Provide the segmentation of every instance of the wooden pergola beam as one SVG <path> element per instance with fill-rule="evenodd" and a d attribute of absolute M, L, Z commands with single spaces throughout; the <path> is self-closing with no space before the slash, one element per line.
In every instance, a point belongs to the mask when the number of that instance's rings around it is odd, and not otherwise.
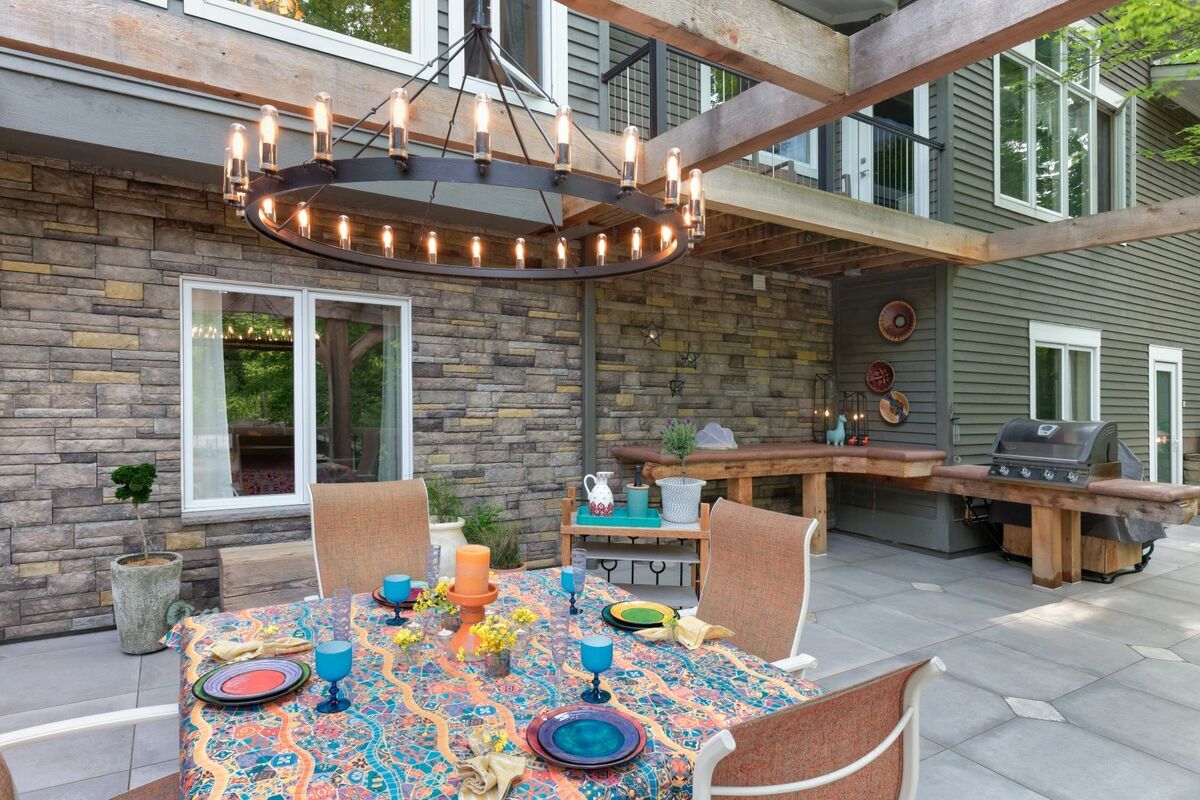
<path fill-rule="evenodd" d="M 989 262 L 997 262 L 1176 235 L 1200 232 L 1200 195 L 1183 198 L 1054 222 L 1030 225 L 994 233 L 988 236 L 987 250 Z"/>
<path fill-rule="evenodd" d="M 643 177 L 652 189 L 657 189 L 668 148 L 680 147 L 688 168 L 711 169 L 824 124 L 1034 38 L 1117 4 L 1114 0 L 1010 0 L 982 3 L 977 0 L 921 0 L 849 37 L 850 59 L 849 91 L 842 97 L 829 101 L 808 97 L 772 83 L 763 82 L 646 143 Z"/>
<path fill-rule="evenodd" d="M 327 91 L 332 95 L 337 123 L 349 124 L 382 100 L 403 78 L 394 72 L 313 51 L 191 16 L 178 15 L 143 3 L 124 0 L 90 0 L 85 13 L 67 13 L 39 0 L 0 0 L 0 46 L 155 82 L 255 104 L 270 103 L 286 111 L 309 115 L 314 92 Z M 446 137 L 458 92 L 431 84 L 412 106 L 410 136 L 415 140 L 440 145 Z M 554 159 L 528 116 L 518 109 L 515 119 L 534 162 L 550 166 Z M 580 142 L 572 156 L 576 172 L 612 178 L 615 170 L 592 148 Z M 464 101 L 455 116 L 450 148 L 470 151 L 473 137 L 472 104 Z M 510 124 L 499 122 L 493 126 L 492 145 L 497 158 L 524 160 Z M 619 151 L 619 137 L 596 129 L 588 134 L 613 158 Z M 541 128 L 550 131 L 552 119 L 537 113 Z M 503 119 L 503 105 L 495 103 L 492 113 Z M 220 154 L 220 142 L 214 142 L 214 152 Z"/>
<path fill-rule="evenodd" d="M 563 4 L 581 13 L 609 22 L 750 76 L 823 101 L 834 101 L 849 92 L 849 38 L 773 0 L 739 0 L 735 2 L 697 2 L 693 0 L 561 0 Z"/>

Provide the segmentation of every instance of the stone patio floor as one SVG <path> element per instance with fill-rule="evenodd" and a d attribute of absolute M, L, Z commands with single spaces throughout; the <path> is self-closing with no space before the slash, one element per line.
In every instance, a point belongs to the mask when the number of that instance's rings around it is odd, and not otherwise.
<path fill-rule="evenodd" d="M 803 650 L 819 658 L 819 669 L 808 676 L 831 690 L 920 658 L 941 655 L 949 671 L 926 691 L 921 718 L 922 741 L 921 800 L 1093 800 L 1097 798 L 1200 799 L 1200 527 L 1176 526 L 1159 546 L 1147 570 L 1109 586 L 1087 582 L 1052 591 L 1031 587 L 1028 567 L 1006 564 L 995 554 L 947 560 L 845 535 L 832 535 L 828 555 L 815 560 L 810 622 L 803 632 Z M 0 732 L 96 712 L 173 701 L 178 689 L 177 657 L 169 651 L 138 658 L 121 655 L 113 631 L 0 645 Z M 86 800 L 105 798 L 177 769 L 177 726 L 170 721 L 68 738 L 7 752 L 22 800 Z"/>

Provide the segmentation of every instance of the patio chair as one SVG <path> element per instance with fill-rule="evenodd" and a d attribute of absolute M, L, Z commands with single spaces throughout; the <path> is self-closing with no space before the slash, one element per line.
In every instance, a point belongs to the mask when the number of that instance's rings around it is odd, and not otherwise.
<path fill-rule="evenodd" d="M 936 658 L 913 664 L 819 698 L 719 731 L 700 747 L 694 772 L 693 799 L 702 800 L 724 796 L 785 797 L 805 800 L 916 800 L 920 759 L 919 706 L 921 691 L 930 680 L 946 671 L 942 660 Z"/>
<path fill-rule="evenodd" d="M 11 774 L 2 756 L 3 751 L 8 748 L 73 734 L 156 721 L 179 718 L 178 707 L 174 704 L 165 704 L 104 713 L 40 725 L 7 733 L 0 734 L 0 800 L 16 800 L 17 796 Z M 175 773 L 121 794 L 112 800 L 177 800 L 180 795 L 180 775 Z"/>
<path fill-rule="evenodd" d="M 722 625 L 734 631 L 733 641 L 741 648 L 787 671 L 803 675 L 807 669 L 816 667 L 816 659 L 800 652 L 801 635 L 807 614 L 810 582 L 810 542 L 819 523 L 815 520 L 760 509 L 720 498 L 712 509 L 710 520 L 710 553 L 708 570 L 702 585 L 698 608 L 680 612 L 692 613 L 709 623 Z"/>
<path fill-rule="evenodd" d="M 324 484 L 310 484 L 311 500 L 312 538 L 317 569 L 318 591 L 322 598 L 333 589 L 347 588 L 356 593 L 370 592 L 379 587 L 384 574 L 401 573 L 423 578 L 426 548 L 430 545 L 428 504 L 424 480 L 419 479 L 397 481 Z"/>

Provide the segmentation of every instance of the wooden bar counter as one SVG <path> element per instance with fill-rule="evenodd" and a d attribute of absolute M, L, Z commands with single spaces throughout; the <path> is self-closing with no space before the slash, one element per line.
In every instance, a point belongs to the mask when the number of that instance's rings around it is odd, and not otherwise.
<path fill-rule="evenodd" d="M 944 451 L 920 448 L 832 446 L 808 442 L 745 445 L 733 450 L 696 450 L 687 460 L 687 476 L 706 480 L 727 480 L 727 499 L 751 506 L 753 498 L 753 479 L 757 477 L 801 475 L 802 479 L 802 515 L 818 520 L 819 526 L 812 543 L 812 552 L 817 555 L 826 553 L 827 517 L 827 473 L 844 473 L 900 478 L 928 477 L 947 458 Z M 615 446 L 611 454 L 622 464 L 642 465 L 643 476 L 649 481 L 680 475 L 679 460 L 654 447 Z"/>

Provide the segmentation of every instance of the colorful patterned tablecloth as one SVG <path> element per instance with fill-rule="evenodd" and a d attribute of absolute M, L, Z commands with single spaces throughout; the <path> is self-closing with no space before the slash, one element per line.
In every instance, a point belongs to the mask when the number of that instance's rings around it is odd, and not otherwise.
<path fill-rule="evenodd" d="M 181 652 L 181 731 L 183 796 L 189 800 L 411 800 L 456 797 L 455 760 L 469 756 L 466 740 L 472 725 L 489 724 L 508 731 L 508 749 L 529 756 L 529 770 L 508 796 L 520 799 L 584 798 L 591 800 L 690 797 L 692 764 L 697 750 L 716 730 L 820 695 L 819 687 L 788 675 L 727 643 L 710 644 L 693 653 L 674 643 L 647 644 L 600 621 L 600 608 L 630 595 L 590 575 L 577 620 L 584 633 L 601 632 L 615 639 L 614 667 L 604 677 L 615 707 L 641 721 L 649 734 L 645 752 L 626 767 L 587 772 L 550 766 L 529 752 L 523 736 L 527 725 L 539 712 L 576 700 L 591 678 L 580 671 L 576 649 L 567 667 L 572 677 L 568 695 L 556 697 L 546 621 L 555 604 L 566 604 L 557 569 L 497 576 L 500 597 L 491 608 L 503 614 L 523 604 L 541 615 L 531 647 L 515 660 L 511 677 L 488 679 L 481 664 L 458 663 L 426 649 L 413 666 L 405 664 L 382 621 L 387 612 L 365 595 L 354 598 L 355 660 L 351 676 L 340 684 L 354 701 L 350 710 L 336 715 L 314 712 L 328 686 L 315 675 L 300 692 L 267 705 L 228 709 L 200 703 L 190 693 L 191 682 L 215 665 L 204 654 L 216 639 L 253 639 L 266 624 L 278 625 L 280 632 L 320 641 L 328 637 L 331 613 L 328 602 L 297 603 L 187 619 L 170 634 L 169 642 Z M 311 664 L 312 652 L 297 656 Z"/>

